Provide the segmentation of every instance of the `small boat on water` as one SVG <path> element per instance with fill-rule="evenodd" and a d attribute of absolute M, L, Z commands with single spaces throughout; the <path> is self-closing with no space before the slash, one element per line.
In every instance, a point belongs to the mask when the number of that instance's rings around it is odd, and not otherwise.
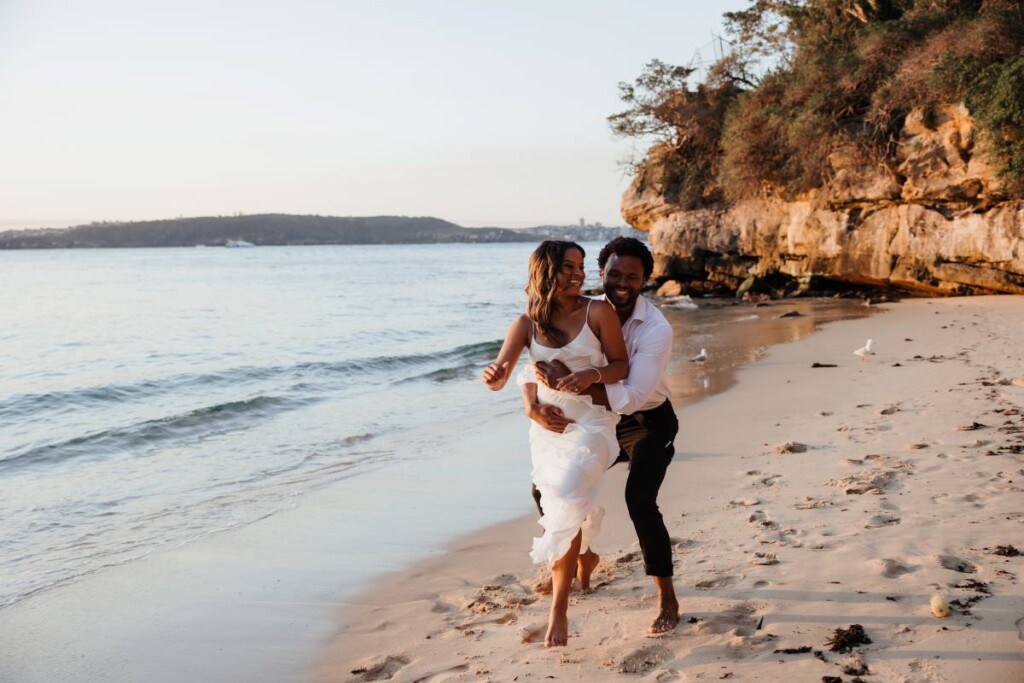
<path fill-rule="evenodd" d="M 254 244 L 245 240 L 238 239 L 236 240 L 227 240 L 225 244 L 225 248 L 235 248 L 254 247 Z"/>

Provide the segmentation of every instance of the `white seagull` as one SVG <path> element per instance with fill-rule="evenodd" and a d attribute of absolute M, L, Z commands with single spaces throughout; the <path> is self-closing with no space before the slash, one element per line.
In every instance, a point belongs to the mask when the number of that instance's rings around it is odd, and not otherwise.
<path fill-rule="evenodd" d="M 859 356 L 863 361 L 867 355 L 875 355 L 875 353 L 872 349 L 872 340 L 868 339 L 864 347 L 858 349 L 853 352 L 853 354 Z"/>
<path fill-rule="evenodd" d="M 706 349 L 702 348 L 699 354 L 689 359 L 689 362 L 702 362 L 706 361 L 707 357 Z"/>

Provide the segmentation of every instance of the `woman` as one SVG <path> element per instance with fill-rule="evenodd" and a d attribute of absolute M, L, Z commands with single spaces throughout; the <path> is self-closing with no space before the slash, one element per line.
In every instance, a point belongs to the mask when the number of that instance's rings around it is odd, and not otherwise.
<path fill-rule="evenodd" d="M 540 490 L 545 510 L 539 522 L 544 529 L 542 537 L 534 539 L 531 555 L 535 563 L 550 562 L 552 569 L 552 603 L 545 643 L 548 647 L 567 645 L 568 633 L 567 613 L 569 592 L 580 553 L 588 551 L 604 512 L 597 504 L 599 484 L 619 452 L 614 429 L 619 416 L 592 402 L 589 396 L 581 395 L 593 382 L 618 382 L 628 375 L 628 358 L 619 321 L 609 303 L 582 296 L 584 251 L 578 244 L 562 241 L 543 241 L 531 255 L 527 293 L 527 311 L 511 324 L 497 359 L 485 368 L 482 379 L 492 391 L 504 387 L 523 349 L 528 348 L 530 362 L 560 360 L 574 371 L 559 382 L 556 391 L 532 382 L 523 388 L 527 414 L 553 405 L 573 421 L 562 433 L 547 430 L 531 420 L 530 437 L 534 485 Z M 580 582 L 587 587 L 598 556 L 587 555 L 595 560 L 581 569 Z"/>

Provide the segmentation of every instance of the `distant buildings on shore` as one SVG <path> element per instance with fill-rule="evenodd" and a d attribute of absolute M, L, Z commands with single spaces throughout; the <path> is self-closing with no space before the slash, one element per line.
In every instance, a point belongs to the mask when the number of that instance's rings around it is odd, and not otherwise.
<path fill-rule="evenodd" d="M 568 225 L 562 226 L 548 225 L 516 230 L 521 233 L 549 239 L 556 239 L 580 242 L 585 241 L 607 241 L 619 236 L 633 237 L 646 242 L 646 233 L 637 231 L 626 225 L 605 227 L 599 222 L 587 225 L 581 217 L 579 225 Z"/>

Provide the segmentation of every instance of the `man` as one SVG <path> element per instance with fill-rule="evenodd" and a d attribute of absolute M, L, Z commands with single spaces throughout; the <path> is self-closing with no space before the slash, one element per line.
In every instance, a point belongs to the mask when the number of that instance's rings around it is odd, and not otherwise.
<path fill-rule="evenodd" d="M 674 440 L 678 430 L 678 421 L 670 401 L 666 370 L 672 347 L 672 328 L 661 312 L 640 295 L 653 270 L 653 258 L 645 245 L 636 239 L 619 237 L 609 242 L 599 254 L 598 263 L 606 300 L 615 310 L 621 323 L 630 359 L 629 376 L 624 382 L 606 385 L 594 384 L 586 392 L 593 400 L 623 415 L 616 429 L 621 450 L 619 459 L 627 458 L 630 464 L 625 493 L 628 510 L 638 536 L 647 575 L 652 576 L 659 595 L 659 612 L 649 630 L 652 634 L 673 630 L 679 621 L 679 608 L 672 581 L 673 570 L 670 538 L 657 504 L 657 496 L 674 453 Z M 534 402 L 529 406 L 528 415 L 546 429 L 562 433 L 571 422 L 556 406 Z M 551 363 L 539 362 L 534 369 L 536 380 L 552 387 L 570 370 L 558 361 Z M 578 576 L 584 589 L 589 588 L 589 576 L 598 563 L 597 555 L 589 551 L 579 557 Z M 519 378 L 520 385 L 536 381 L 527 367 Z M 539 491 L 533 489 L 539 510 L 542 504 Z"/>

